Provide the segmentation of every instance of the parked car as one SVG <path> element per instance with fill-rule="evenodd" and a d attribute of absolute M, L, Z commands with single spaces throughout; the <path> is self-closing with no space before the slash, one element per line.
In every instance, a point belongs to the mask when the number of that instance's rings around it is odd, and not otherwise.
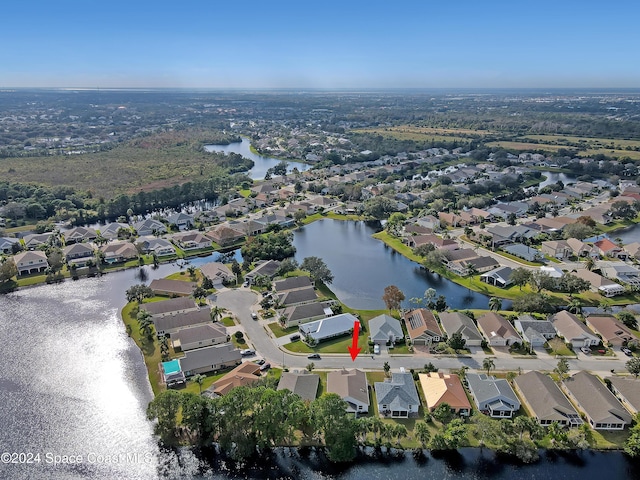
<path fill-rule="evenodd" d="M 257 320 L 258 318 L 258 316 L 256 312 L 251 312 L 251 317 L 253 320 Z"/>
<path fill-rule="evenodd" d="M 374 347 L 374 354 L 380 354 L 380 346 L 379 344 L 375 344 Z"/>
<path fill-rule="evenodd" d="M 260 371 L 264 371 L 270 369 L 271 367 L 270 363 L 265 363 L 260 366 Z"/>
<path fill-rule="evenodd" d="M 321 358 L 319 354 L 315 353 L 311 354 L 310 354 L 306 357 L 309 359 L 319 359 Z"/>
<path fill-rule="evenodd" d="M 249 280 L 245 280 L 243 284 L 244 287 L 248 287 L 250 283 Z"/>
<path fill-rule="evenodd" d="M 300 340 L 300 338 L 301 338 L 299 334 L 293 334 L 295 335 L 291 335 L 289 338 L 291 342 Z"/>
<path fill-rule="evenodd" d="M 579 349 L 584 353 L 587 354 L 587 355 L 591 353 L 591 349 L 588 347 L 584 346 Z"/>
<path fill-rule="evenodd" d="M 263 365 L 265 362 L 265 360 L 263 359 L 258 359 L 260 360 L 256 360 L 256 363 L 259 365 Z"/>
<path fill-rule="evenodd" d="M 621 350 L 624 354 L 628 356 L 632 356 L 633 355 L 632 351 L 628 348 L 626 347 L 622 347 Z"/>
<path fill-rule="evenodd" d="M 255 350 L 251 349 L 244 349 L 240 351 L 241 356 L 248 356 L 255 355 Z"/>

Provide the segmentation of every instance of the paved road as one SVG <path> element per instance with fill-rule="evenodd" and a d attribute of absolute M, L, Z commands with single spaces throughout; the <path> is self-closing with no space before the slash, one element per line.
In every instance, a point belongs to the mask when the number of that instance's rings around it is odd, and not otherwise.
<path fill-rule="evenodd" d="M 214 303 L 233 312 L 239 321 L 251 344 L 259 355 L 275 366 L 285 365 L 290 368 L 304 368 L 310 363 L 305 354 L 292 354 L 280 348 L 276 339 L 269 334 L 266 325 L 267 320 L 252 320 L 250 312 L 258 310 L 259 295 L 247 288 L 220 290 Z M 421 353 L 410 355 L 396 355 L 386 352 L 374 356 L 361 354 L 353 362 L 347 351 L 343 354 L 322 354 L 322 359 L 313 361 L 317 369 L 359 368 L 366 370 L 380 370 L 387 361 L 393 370 L 397 371 L 402 367 L 406 369 L 422 369 L 426 363 L 430 362 L 440 369 L 458 369 L 462 366 L 466 366 L 473 370 L 482 370 L 483 359 L 488 358 L 481 349 L 469 356 L 463 357 L 445 357 Z M 492 358 L 497 371 L 517 371 L 519 367 L 524 371 L 532 370 L 551 371 L 556 367 L 558 360 L 542 352 L 535 358 L 523 358 L 497 352 Z M 569 360 L 571 371 L 586 370 L 596 372 L 602 375 L 609 374 L 612 368 L 617 372 L 626 372 L 624 364 L 627 359 L 621 352 L 616 352 L 616 357 L 596 358 L 579 353 L 578 358 Z"/>

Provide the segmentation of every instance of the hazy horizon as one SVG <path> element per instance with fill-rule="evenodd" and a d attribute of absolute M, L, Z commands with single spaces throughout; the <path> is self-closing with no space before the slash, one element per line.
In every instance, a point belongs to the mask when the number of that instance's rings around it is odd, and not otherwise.
<path fill-rule="evenodd" d="M 332 0 L 313 5 L 285 0 L 274 2 L 215 3 L 198 0 L 188 3 L 113 0 L 107 6 L 72 0 L 57 2 L 35 1 L 10 3 L 3 8 L 3 26 L 0 37 L 7 47 L 0 52 L 1 88 L 132 88 L 333 90 L 442 89 L 628 89 L 640 86 L 640 65 L 636 62 L 640 33 L 636 25 L 640 5 L 624 0 L 607 9 L 599 2 L 581 1 L 552 2 L 545 0 L 531 4 L 498 0 L 489 3 L 463 0 L 455 3 L 414 1 L 391 4 L 377 0 L 344 2 Z"/>

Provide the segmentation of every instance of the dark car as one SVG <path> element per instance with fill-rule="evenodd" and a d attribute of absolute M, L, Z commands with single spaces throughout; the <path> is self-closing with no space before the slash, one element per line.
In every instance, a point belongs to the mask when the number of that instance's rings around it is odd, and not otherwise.
<path fill-rule="evenodd" d="M 260 371 L 265 371 L 271 368 L 271 367 L 270 363 L 265 363 L 260 366 Z"/>
<path fill-rule="evenodd" d="M 291 342 L 300 340 L 300 338 L 301 338 L 299 334 L 294 334 L 289 337 L 289 339 Z"/>
<path fill-rule="evenodd" d="M 264 359 L 260 359 L 255 362 L 259 365 L 263 365 L 265 362 L 265 360 Z"/>
<path fill-rule="evenodd" d="M 319 359 L 321 358 L 319 354 L 317 353 L 312 353 L 314 354 L 310 354 L 306 357 L 309 359 Z"/>

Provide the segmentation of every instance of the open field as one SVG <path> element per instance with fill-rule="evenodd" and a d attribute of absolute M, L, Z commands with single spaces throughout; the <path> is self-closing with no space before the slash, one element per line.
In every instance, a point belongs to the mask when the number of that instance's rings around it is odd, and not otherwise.
<path fill-rule="evenodd" d="M 587 145 L 596 148 L 612 148 L 621 150 L 627 147 L 640 147 L 640 140 L 615 139 L 592 137 L 584 137 L 557 135 L 526 135 L 519 138 L 524 141 L 530 140 L 541 141 L 549 144 L 568 145 L 576 144 Z"/>
<path fill-rule="evenodd" d="M 364 133 L 375 134 L 400 140 L 427 141 L 434 141 L 449 142 L 453 141 L 468 142 L 483 135 L 479 132 L 475 132 L 468 130 L 464 133 L 453 130 L 422 127 L 389 127 L 387 128 L 374 128 L 353 130 L 354 133 Z"/>
<path fill-rule="evenodd" d="M 512 141 L 497 141 L 493 142 L 488 142 L 486 145 L 489 147 L 500 147 L 509 150 L 518 150 L 525 151 L 538 150 L 549 151 L 554 152 L 566 147 L 566 146 L 532 143 L 528 142 Z"/>

